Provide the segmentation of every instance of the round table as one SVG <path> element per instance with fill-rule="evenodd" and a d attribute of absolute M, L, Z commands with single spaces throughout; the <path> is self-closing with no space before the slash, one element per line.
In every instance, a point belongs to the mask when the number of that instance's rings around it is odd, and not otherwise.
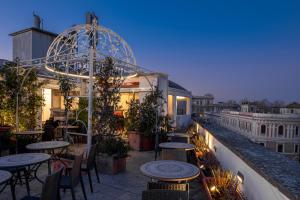
<path fill-rule="evenodd" d="M 184 161 L 184 162 L 188 161 L 189 157 L 190 150 L 192 150 L 196 147 L 193 144 L 177 142 L 167 142 L 163 143 L 160 143 L 159 146 L 162 150 L 162 159 L 165 160 L 171 160 Z"/>
<path fill-rule="evenodd" d="M 24 167 L 41 163 L 49 160 L 51 156 L 49 154 L 41 153 L 25 153 L 21 154 L 18 154 L 1 157 L 0 158 L 0 168 L 15 168 Z"/>
<path fill-rule="evenodd" d="M 70 144 L 69 142 L 61 141 L 46 141 L 44 142 L 40 142 L 29 144 L 26 146 L 27 149 L 32 150 L 38 151 L 41 150 L 52 150 L 61 148 L 65 148 L 69 146 Z"/>
<path fill-rule="evenodd" d="M 12 176 L 12 174 L 10 172 L 2 170 L 0 170 L 0 185 L 7 182 Z"/>
<path fill-rule="evenodd" d="M 159 161 L 154 161 L 148 162 L 144 164 L 140 167 L 140 171 L 146 176 L 151 177 L 149 178 L 160 180 L 160 181 L 177 182 L 188 181 L 197 177 L 200 173 L 199 169 L 195 166 L 191 164 L 184 162 L 177 161 L 171 160 L 161 160 Z"/>
<path fill-rule="evenodd" d="M 189 134 L 185 133 L 168 133 L 167 136 L 170 137 L 172 142 L 181 142 L 190 143 L 190 138 L 191 136 Z"/>
<path fill-rule="evenodd" d="M 191 137 L 191 136 L 185 133 L 168 133 L 167 136 L 172 137 L 187 137 L 187 138 Z"/>
<path fill-rule="evenodd" d="M 17 133 L 14 134 L 16 135 L 39 135 L 44 133 L 44 131 L 38 130 L 34 131 L 25 131 Z"/>
<path fill-rule="evenodd" d="M 159 146 L 160 148 L 165 149 L 180 149 L 191 150 L 195 148 L 195 145 L 187 143 L 175 142 L 166 142 L 164 143 L 160 143 Z"/>
<path fill-rule="evenodd" d="M 39 168 L 43 162 L 49 161 L 50 157 L 50 155 L 49 154 L 41 153 L 25 153 L 21 154 L 18 154 L 1 157 L 0 158 L 0 168 L 10 170 L 12 170 L 13 175 L 12 178 L 11 190 L 12 190 L 13 199 L 16 199 L 15 194 L 15 185 L 19 183 L 21 181 L 18 181 L 20 178 L 19 170 L 22 170 L 22 168 L 26 168 L 27 169 L 22 171 L 24 171 L 23 177 L 24 175 L 26 182 L 27 193 L 30 197 L 30 187 L 27 181 L 31 181 L 35 179 L 39 181 L 41 183 L 43 183 L 43 181 L 37 177 L 37 172 Z M 32 175 L 33 172 L 33 177 Z"/>
<path fill-rule="evenodd" d="M 68 166 L 67 165 L 64 161 L 61 160 L 61 156 L 68 150 L 66 150 L 70 143 L 65 141 L 47 141 L 43 142 L 33 143 L 26 146 L 27 149 L 34 151 L 46 151 L 51 154 L 51 160 L 54 161 L 58 161 L 64 165 L 64 166 Z M 48 173 L 51 174 L 51 168 L 49 163 L 48 166 Z M 55 153 L 55 149 L 61 149 L 60 151 Z"/>

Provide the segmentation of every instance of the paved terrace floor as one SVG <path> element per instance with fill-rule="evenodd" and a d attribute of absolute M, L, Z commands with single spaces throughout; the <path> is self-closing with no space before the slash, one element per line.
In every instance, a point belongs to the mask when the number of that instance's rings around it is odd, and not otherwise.
<path fill-rule="evenodd" d="M 120 173 L 116 175 L 108 175 L 100 174 L 100 183 L 97 183 L 95 175 L 92 172 L 94 187 L 94 193 L 91 193 L 90 190 L 87 176 L 84 176 L 85 189 L 86 189 L 88 200 L 132 200 L 141 200 L 141 195 L 143 190 L 147 190 L 146 189 L 147 182 L 151 180 L 140 173 L 139 167 L 144 163 L 154 160 L 154 152 L 142 152 L 130 151 L 130 156 L 127 160 L 127 168 L 126 172 Z M 199 200 L 206 199 L 204 192 L 198 178 L 190 183 L 190 200 Z M 30 183 L 31 189 L 31 193 L 33 196 L 37 196 L 40 194 L 42 185 L 38 181 L 33 181 Z M 18 199 L 22 198 L 26 193 L 25 185 L 21 186 L 17 186 L 16 191 L 17 200 Z M 0 194 L 0 200 L 4 199 L 7 200 L 11 199 L 10 187 L 7 187 L 4 192 Z M 61 200 L 72 200 L 71 195 L 68 189 L 65 193 L 61 190 Z M 80 185 L 76 186 L 76 200 L 84 199 L 82 193 Z M 47 174 L 47 166 L 43 165 L 39 171 L 39 177 L 45 177 Z"/>

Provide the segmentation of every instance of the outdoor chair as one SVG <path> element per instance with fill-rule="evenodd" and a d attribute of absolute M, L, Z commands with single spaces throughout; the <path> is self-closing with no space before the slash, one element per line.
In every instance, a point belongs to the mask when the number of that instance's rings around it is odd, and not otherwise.
<path fill-rule="evenodd" d="M 91 170 L 95 169 L 95 173 L 97 178 L 98 183 L 100 183 L 99 175 L 98 172 L 96 162 L 96 158 L 97 148 L 97 144 L 94 144 L 90 149 L 87 159 L 87 160 L 82 162 L 81 169 L 82 172 L 86 172 L 88 176 L 89 179 L 90 189 L 93 194 L 93 188 L 91 174 Z M 71 156 L 68 157 L 71 158 Z M 70 170 L 70 168 L 67 169 Z"/>
<path fill-rule="evenodd" d="M 70 189 L 71 191 L 72 199 L 75 200 L 75 187 L 80 183 L 85 200 L 87 200 L 83 180 L 81 174 L 81 167 L 83 156 L 83 154 L 75 156 L 75 158 L 73 164 L 73 168 L 69 171 L 68 175 L 63 175 L 61 178 L 59 186 L 60 189 L 64 189 L 64 192 L 66 189 Z M 68 170 L 67 171 L 68 173 Z"/>
<path fill-rule="evenodd" d="M 22 200 L 59 200 L 59 192 L 58 188 L 63 168 L 61 168 L 61 169 L 51 175 L 47 176 L 47 177 L 44 184 L 43 185 L 41 196 L 42 197 L 37 197 L 29 196 L 23 197 Z"/>
<path fill-rule="evenodd" d="M 184 191 L 170 190 L 148 190 L 142 192 L 142 200 L 188 200 L 188 192 Z"/>
<path fill-rule="evenodd" d="M 177 183 L 173 183 L 157 182 L 148 182 L 148 187 L 147 185 L 148 190 L 160 190 L 158 189 L 165 190 L 171 190 L 184 191 L 188 191 L 189 189 L 189 185 L 185 183 L 180 183 L 182 184 Z"/>
<path fill-rule="evenodd" d="M 99 175 L 98 172 L 96 162 L 96 158 L 97 146 L 95 143 L 91 148 L 89 152 L 87 160 L 83 164 L 81 168 L 81 171 L 87 172 L 89 180 L 90 188 L 92 193 L 93 193 L 93 189 L 91 177 L 91 170 L 95 169 L 95 173 L 97 178 L 98 183 L 100 183 Z"/>

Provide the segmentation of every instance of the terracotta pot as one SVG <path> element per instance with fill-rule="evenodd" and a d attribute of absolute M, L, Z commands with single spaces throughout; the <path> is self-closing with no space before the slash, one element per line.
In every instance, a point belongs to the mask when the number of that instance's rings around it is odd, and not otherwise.
<path fill-rule="evenodd" d="M 99 154 L 96 158 L 97 166 L 100 173 L 109 174 L 116 174 L 120 172 L 126 171 L 126 157 L 122 157 L 110 156 L 106 154 Z"/>
<path fill-rule="evenodd" d="M 139 132 L 135 131 L 128 131 L 128 139 L 130 147 L 135 150 L 140 151 L 149 151 L 154 150 L 154 143 L 155 145 L 154 138 L 152 137 L 146 136 Z"/>

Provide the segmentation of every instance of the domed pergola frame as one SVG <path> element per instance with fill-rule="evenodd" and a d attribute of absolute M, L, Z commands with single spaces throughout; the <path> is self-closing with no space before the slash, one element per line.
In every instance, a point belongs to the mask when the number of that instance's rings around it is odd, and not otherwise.
<path fill-rule="evenodd" d="M 88 80 L 88 116 L 87 139 L 87 147 L 90 148 L 92 139 L 93 91 L 94 79 L 95 79 L 94 74 L 98 72 L 98 69 L 95 64 L 97 62 L 101 63 L 107 57 L 111 57 L 114 61 L 114 67 L 120 71 L 120 77 L 125 80 L 125 79 L 139 75 L 145 77 L 151 88 L 153 91 L 153 85 L 146 75 L 146 74 L 152 72 L 144 68 L 137 66 L 135 58 L 131 49 L 124 39 L 111 30 L 101 26 L 99 26 L 97 20 L 93 19 L 92 24 L 77 25 L 70 28 L 59 34 L 49 47 L 45 58 L 40 58 L 27 61 L 20 61 L 17 63 L 17 67 L 30 68 L 28 72 L 34 68 L 43 68 L 57 75 L 66 76 L 76 79 L 84 79 Z M 18 109 L 17 107 L 16 117 L 17 131 L 18 131 L 19 122 Z M 17 96 L 17 103 L 18 101 L 18 94 Z"/>

